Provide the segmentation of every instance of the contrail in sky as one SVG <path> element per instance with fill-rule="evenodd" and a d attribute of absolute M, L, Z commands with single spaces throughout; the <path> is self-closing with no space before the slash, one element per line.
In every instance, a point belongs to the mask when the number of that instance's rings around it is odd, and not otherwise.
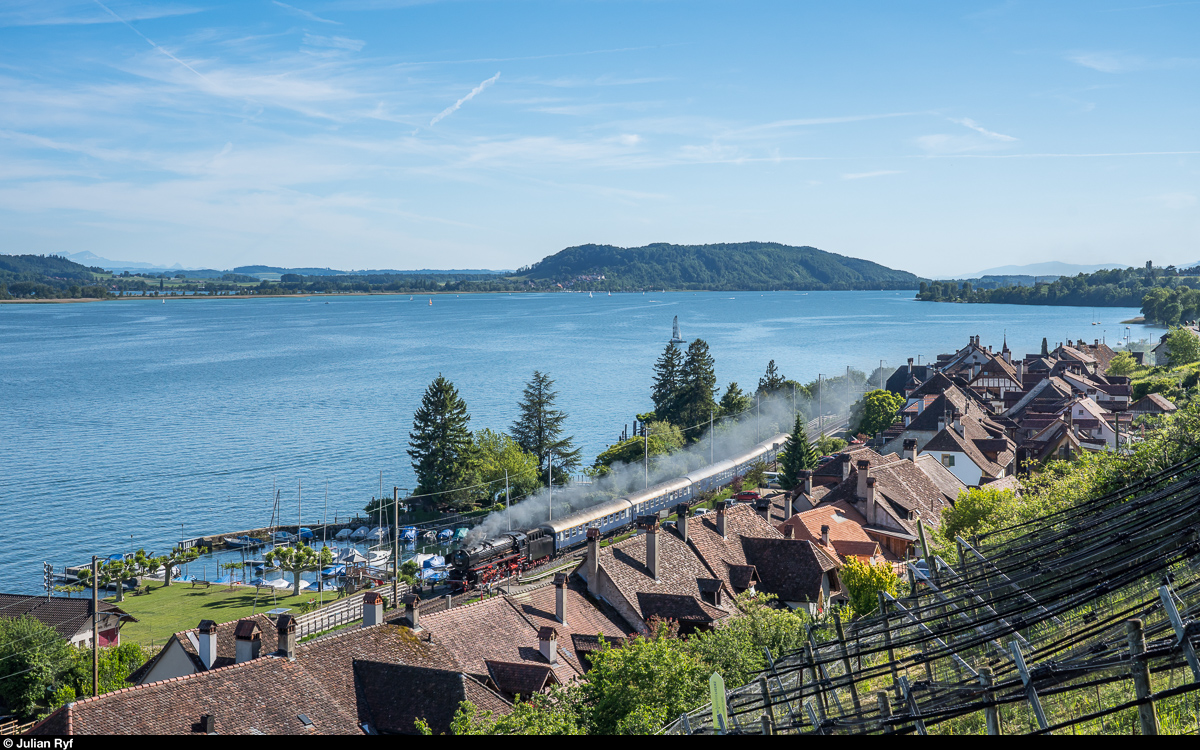
<path fill-rule="evenodd" d="M 453 105 L 447 108 L 434 117 L 430 123 L 431 127 L 444 118 L 456 111 L 466 102 L 470 100 L 497 81 L 500 76 L 500 72 L 497 72 L 494 76 L 482 82 L 464 97 L 460 99 Z"/>
<path fill-rule="evenodd" d="M 185 62 L 176 57 L 166 50 L 152 41 L 124 19 L 98 0 L 94 0 L 95 3 L 109 14 L 132 30 L 142 38 L 152 47 L 190 71 L 203 80 L 211 86 L 212 82 Z"/>

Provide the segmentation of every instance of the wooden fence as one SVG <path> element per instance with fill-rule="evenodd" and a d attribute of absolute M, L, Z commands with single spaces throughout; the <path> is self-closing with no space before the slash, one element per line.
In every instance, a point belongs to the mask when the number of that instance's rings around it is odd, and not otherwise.
<path fill-rule="evenodd" d="M 33 721 L 23 724 L 21 724 L 14 720 L 4 722 L 0 723 L 0 736 L 14 736 L 23 734 L 32 728 L 37 722 Z"/>
<path fill-rule="evenodd" d="M 366 591 L 360 591 L 312 612 L 301 614 L 295 617 L 297 638 L 302 638 L 321 633 L 363 619 L 363 596 Z M 399 583 L 397 589 L 399 597 L 409 593 L 410 587 L 404 583 Z M 386 585 L 376 590 L 387 598 L 391 596 L 391 585 Z M 390 606 L 394 607 L 395 603 L 389 602 Z"/>

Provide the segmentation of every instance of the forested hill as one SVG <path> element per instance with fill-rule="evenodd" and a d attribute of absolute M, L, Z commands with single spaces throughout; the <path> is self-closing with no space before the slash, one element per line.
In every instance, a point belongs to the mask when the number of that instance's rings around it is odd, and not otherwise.
<path fill-rule="evenodd" d="M 891 269 L 873 262 L 830 253 L 811 247 L 796 247 L 773 243 L 746 242 L 733 244 L 677 245 L 658 243 L 632 249 L 605 245 L 583 245 L 565 249 L 517 272 L 526 279 L 549 281 L 581 288 L 624 289 L 764 290 L 777 289 L 818 290 L 893 289 L 916 289 L 921 280 L 913 274 Z M 600 275 L 605 277 L 603 281 L 585 278 Z"/>
<path fill-rule="evenodd" d="M 0 278 L 9 281 L 44 281 L 48 279 L 55 280 L 92 282 L 94 273 L 106 274 L 103 268 L 88 267 L 58 256 L 28 255 L 0 255 Z"/>
<path fill-rule="evenodd" d="M 1140 307 L 1149 322 L 1171 325 L 1200 317 L 1200 266 L 1187 268 L 1149 266 L 1104 270 L 1088 274 L 1081 274 L 1031 286 L 1013 286 L 989 289 L 974 288 L 970 282 L 935 282 L 921 284 L 916 298 L 927 301 L 947 301 L 987 303 L 1109 307 Z"/>

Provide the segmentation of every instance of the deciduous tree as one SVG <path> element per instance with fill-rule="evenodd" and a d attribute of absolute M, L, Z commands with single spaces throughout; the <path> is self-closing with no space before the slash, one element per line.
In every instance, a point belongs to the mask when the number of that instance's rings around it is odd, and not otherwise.
<path fill-rule="evenodd" d="M 1172 329 L 1167 335 L 1166 341 L 1171 366 L 1176 367 L 1200 361 L 1200 340 L 1194 332 L 1186 328 L 1178 327 Z"/>
<path fill-rule="evenodd" d="M 898 410 L 905 405 L 905 399 L 901 396 L 886 390 L 878 389 L 869 392 L 851 408 L 850 421 L 851 433 L 873 435 L 892 425 L 898 419 Z"/>
<path fill-rule="evenodd" d="M 510 495 L 514 498 L 523 497 L 536 491 L 540 487 L 538 462 L 536 456 L 523 450 L 513 437 L 484 428 L 474 434 L 474 442 L 478 452 L 479 468 L 479 479 L 481 483 L 490 483 L 486 490 L 491 501 L 502 500 L 505 487 L 504 481 L 507 473 Z"/>
<path fill-rule="evenodd" d="M 293 574 L 293 596 L 299 596 L 301 578 L 302 572 L 313 571 L 332 564 L 332 550 L 328 547 L 322 547 L 319 552 L 311 547 L 298 544 L 288 547 L 276 547 L 263 556 L 265 562 L 282 570 Z"/>
<path fill-rule="evenodd" d="M 899 578 L 887 562 L 867 563 L 852 556 L 847 559 L 840 572 L 841 580 L 849 595 L 851 608 L 857 617 L 869 614 L 878 608 L 878 592 L 883 591 L 895 596 L 898 591 Z"/>

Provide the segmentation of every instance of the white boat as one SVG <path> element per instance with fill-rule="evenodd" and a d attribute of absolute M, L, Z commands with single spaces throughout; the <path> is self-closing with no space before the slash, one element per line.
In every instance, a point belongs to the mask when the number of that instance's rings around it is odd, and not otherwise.
<path fill-rule="evenodd" d="M 370 531 L 369 527 L 365 526 L 361 526 L 353 532 L 350 538 L 354 541 L 361 541 L 366 538 Z"/>
<path fill-rule="evenodd" d="M 673 326 L 672 337 L 670 340 L 671 343 L 684 343 L 679 326 L 678 320 L 678 316 L 675 316 L 673 320 Z"/>
<path fill-rule="evenodd" d="M 369 532 L 366 539 L 371 542 L 378 542 L 390 537 L 390 530 L 382 527 L 376 527 Z"/>
<path fill-rule="evenodd" d="M 385 565 L 391 559 L 391 552 L 386 550 L 375 550 L 368 553 L 367 563 L 369 566 L 376 567 Z"/>
<path fill-rule="evenodd" d="M 339 531 L 335 536 L 335 540 L 340 541 L 344 541 L 349 539 L 354 532 L 350 528 L 346 528 Z"/>
<path fill-rule="evenodd" d="M 592 292 L 589 291 L 589 298 L 593 298 L 593 296 Z"/>

